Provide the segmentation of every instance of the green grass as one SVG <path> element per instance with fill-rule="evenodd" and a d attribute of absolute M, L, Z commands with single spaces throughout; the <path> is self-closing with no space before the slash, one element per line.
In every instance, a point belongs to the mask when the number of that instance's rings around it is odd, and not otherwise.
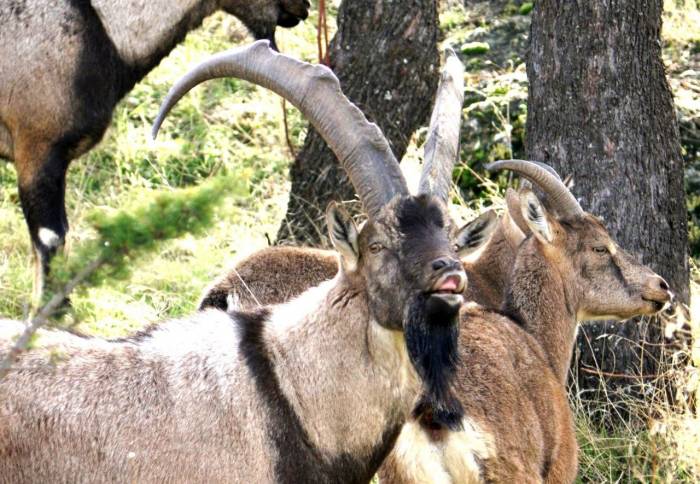
<path fill-rule="evenodd" d="M 156 252 L 131 261 L 129 277 L 80 291 L 72 296 L 73 311 L 67 318 L 87 331 L 113 336 L 154 321 L 191 312 L 206 285 L 237 257 L 267 245 L 266 233 L 273 239 L 286 206 L 290 157 L 284 137 L 281 99 L 270 92 L 238 80 L 215 80 L 195 89 L 181 100 L 169 116 L 155 142 L 149 138 L 150 125 L 169 87 L 191 67 L 211 54 L 250 41 L 241 24 L 231 16 L 217 14 L 209 19 L 126 96 L 116 109 L 112 123 L 103 141 L 94 149 L 71 164 L 68 174 L 66 199 L 71 228 L 68 236 L 67 255 L 73 254 L 96 236 L 88 215 L 98 209 L 112 210 L 126 206 L 135 200 L 148 200 L 160 191 L 176 192 L 184 187 L 198 185 L 210 178 L 232 175 L 244 182 L 248 197 L 242 197 L 240 187 L 233 187 L 217 209 L 215 222 L 202 234 L 181 236 L 159 245 Z M 0 316 L 21 319 L 26 313 L 31 292 L 32 270 L 29 240 L 16 193 L 16 172 L 10 163 L 0 163 L 0 277 Z M 278 38 L 281 49 L 297 57 L 313 61 L 316 54 L 314 15 L 299 28 L 279 31 Z M 298 147 L 303 141 L 306 125 L 297 111 L 287 106 L 292 143 Z"/>

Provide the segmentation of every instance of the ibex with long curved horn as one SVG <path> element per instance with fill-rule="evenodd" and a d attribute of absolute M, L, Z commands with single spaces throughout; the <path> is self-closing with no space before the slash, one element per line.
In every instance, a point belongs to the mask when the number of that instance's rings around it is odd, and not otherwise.
<path fill-rule="evenodd" d="M 157 119 L 155 130 L 176 101 L 196 84 L 215 77 L 234 76 L 257 83 L 282 95 L 301 110 L 332 148 L 353 183 L 369 219 L 359 232 L 344 211 L 332 205 L 326 213 L 330 237 L 341 258 L 339 275 L 286 304 L 248 313 L 208 310 L 189 318 L 160 324 L 131 337 L 114 341 L 60 335 L 61 342 L 51 345 L 51 332 L 44 332 L 45 342 L 23 355 L 0 385 L 0 474 L 19 482 L 86 480 L 120 482 L 300 482 L 367 482 L 376 471 L 418 400 L 433 409 L 436 419 L 452 429 L 460 427 L 462 411 L 451 390 L 456 357 L 457 319 L 465 277 L 453 245 L 455 230 L 444 208 L 445 200 L 427 193 L 411 196 L 395 159 L 379 129 L 342 95 L 337 79 L 327 67 L 309 65 L 273 52 L 264 41 L 216 56 L 186 75 L 171 91 Z"/>

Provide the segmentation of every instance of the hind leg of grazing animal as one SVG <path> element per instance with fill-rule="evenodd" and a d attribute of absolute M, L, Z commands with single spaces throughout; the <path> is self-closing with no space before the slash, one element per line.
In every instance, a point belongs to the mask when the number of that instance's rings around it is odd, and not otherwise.
<path fill-rule="evenodd" d="M 34 251 L 34 281 L 32 298 L 34 304 L 38 303 L 43 292 L 45 278 L 48 274 L 50 261 L 59 248 L 63 246 L 68 228 L 68 222 L 64 204 L 65 192 L 65 178 L 68 161 L 60 155 L 59 150 L 44 142 L 18 144 L 15 156 L 15 164 L 18 173 L 19 193 L 24 216 L 27 222 Z"/>

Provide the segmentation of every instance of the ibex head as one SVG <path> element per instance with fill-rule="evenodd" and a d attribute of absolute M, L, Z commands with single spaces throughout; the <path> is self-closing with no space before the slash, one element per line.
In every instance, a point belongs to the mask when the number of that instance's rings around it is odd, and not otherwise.
<path fill-rule="evenodd" d="M 618 246 L 598 218 L 582 209 L 578 202 L 561 180 L 549 170 L 536 163 L 519 160 L 493 162 L 489 169 L 510 169 L 533 181 L 544 193 L 550 208 L 546 208 L 537 196 L 528 188 L 520 190 L 520 204 L 522 219 L 537 241 L 548 262 L 556 268 L 566 281 L 570 281 L 573 285 L 568 292 L 573 295 L 567 303 L 572 305 L 578 320 L 607 319 L 625 319 L 636 315 L 652 314 L 662 309 L 673 297 L 666 281 L 647 267 L 639 263 L 624 250 Z"/>
<path fill-rule="evenodd" d="M 256 0 L 252 1 L 230 0 L 221 0 L 221 8 L 228 13 L 238 17 L 257 39 L 266 39 L 270 41 L 273 48 L 277 50 L 274 36 L 277 25 L 284 27 L 294 27 L 301 21 L 307 18 L 310 5 L 309 0 Z"/>
<path fill-rule="evenodd" d="M 452 319 L 461 304 L 466 278 L 461 264 L 451 242 L 451 224 L 442 204 L 429 195 L 411 196 L 397 196 L 358 231 L 349 216 L 334 204 L 327 210 L 327 221 L 331 240 L 341 256 L 341 269 L 349 279 L 356 279 L 359 287 L 366 288 L 372 317 L 381 325 L 388 328 L 402 330 L 407 320 L 406 307 L 419 299 L 435 310 L 442 308 Z"/>
<path fill-rule="evenodd" d="M 466 276 L 456 252 L 455 240 L 461 240 L 445 208 L 452 169 L 458 150 L 458 131 L 462 97 L 462 67 L 454 54 L 448 54 L 447 65 L 440 85 L 434 117 L 449 117 L 451 122 L 434 123 L 429 138 L 432 156 L 427 156 L 418 195 L 411 195 L 389 144 L 377 126 L 368 122 L 362 113 L 342 94 L 337 78 L 328 68 L 304 63 L 271 51 L 266 41 L 259 41 L 250 46 L 217 55 L 192 70 L 171 89 L 154 124 L 154 135 L 168 111 L 188 90 L 207 79 L 232 76 L 248 80 L 277 92 L 302 111 L 336 155 L 357 192 L 367 215 L 367 223 L 359 230 L 346 212 L 333 203 L 327 210 L 327 222 L 331 240 L 341 256 L 341 283 L 350 288 L 350 292 L 364 293 L 372 322 L 390 330 L 403 331 L 409 356 L 424 385 L 422 404 L 430 403 L 434 411 L 435 419 L 454 429 L 461 421 L 461 407 L 450 389 L 457 359 L 458 311 L 462 301 L 461 293 L 466 283 Z"/>

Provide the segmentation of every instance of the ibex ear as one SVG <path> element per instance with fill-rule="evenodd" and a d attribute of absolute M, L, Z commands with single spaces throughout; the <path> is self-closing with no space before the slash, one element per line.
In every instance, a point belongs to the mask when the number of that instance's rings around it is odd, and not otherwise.
<path fill-rule="evenodd" d="M 546 210 L 535 194 L 530 189 L 523 189 L 520 193 L 521 215 L 534 235 L 543 242 L 551 244 L 554 240 L 552 227 Z"/>
<path fill-rule="evenodd" d="M 326 220 L 330 238 L 335 249 L 340 253 L 343 266 L 346 270 L 355 270 L 359 258 L 358 237 L 357 227 L 348 212 L 334 202 L 331 202 L 326 211 Z"/>
<path fill-rule="evenodd" d="M 518 193 L 513 188 L 508 188 L 505 195 L 505 199 L 509 221 L 514 225 L 513 229 L 518 230 L 523 234 L 523 238 L 530 233 L 530 229 L 522 214 L 521 203 Z"/>
<path fill-rule="evenodd" d="M 497 226 L 498 218 L 496 214 L 492 209 L 484 213 L 461 228 L 456 235 L 456 249 L 460 257 L 463 258 L 467 256 L 482 247 L 486 243 Z"/>

